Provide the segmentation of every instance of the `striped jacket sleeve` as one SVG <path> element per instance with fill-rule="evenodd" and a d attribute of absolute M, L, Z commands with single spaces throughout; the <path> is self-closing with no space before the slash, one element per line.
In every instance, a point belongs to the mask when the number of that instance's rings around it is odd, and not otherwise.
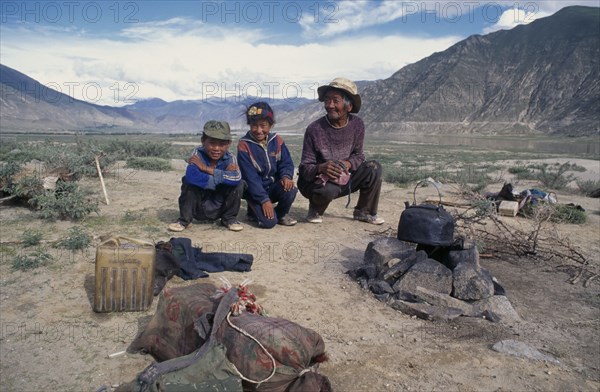
<path fill-rule="evenodd" d="M 195 164 L 189 164 L 186 169 L 185 179 L 187 183 L 197 186 L 204 189 L 215 190 L 216 186 L 222 184 L 230 186 L 237 186 L 241 180 L 241 173 L 235 157 L 229 153 L 227 159 L 219 163 L 213 171 L 215 173 L 211 175 L 202 171 Z"/>
<path fill-rule="evenodd" d="M 225 169 L 214 169 L 214 175 L 213 175 L 215 187 L 218 185 L 222 184 L 230 186 L 237 186 L 242 178 L 241 172 L 236 158 L 233 154 L 229 154 L 230 159 Z"/>

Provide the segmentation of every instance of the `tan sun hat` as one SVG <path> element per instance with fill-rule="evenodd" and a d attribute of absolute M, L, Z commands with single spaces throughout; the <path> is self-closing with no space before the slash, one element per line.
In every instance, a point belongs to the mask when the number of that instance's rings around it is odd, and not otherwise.
<path fill-rule="evenodd" d="M 358 92 L 356 84 L 352 81 L 346 78 L 341 77 L 337 77 L 327 85 L 320 86 L 317 90 L 318 94 L 319 101 L 323 102 L 325 95 L 329 89 L 333 88 L 341 90 L 346 93 L 352 102 L 352 109 L 349 113 L 358 113 L 360 109 L 361 105 L 361 98 Z"/>

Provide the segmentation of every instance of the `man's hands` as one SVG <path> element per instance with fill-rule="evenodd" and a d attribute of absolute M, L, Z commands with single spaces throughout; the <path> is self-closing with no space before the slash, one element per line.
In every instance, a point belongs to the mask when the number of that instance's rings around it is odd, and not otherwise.
<path fill-rule="evenodd" d="M 340 161 L 330 160 L 324 163 L 323 163 L 318 166 L 318 173 L 324 174 L 329 178 L 333 180 L 338 179 L 345 172 L 346 174 L 351 166 L 350 161 Z M 342 162 L 342 165 L 338 164 Z"/>
<path fill-rule="evenodd" d="M 288 192 L 289 191 L 294 187 L 294 183 L 293 180 L 292 180 L 287 177 L 283 177 L 280 181 L 281 184 L 284 190 L 284 191 Z"/>
<path fill-rule="evenodd" d="M 269 200 L 262 203 L 262 209 L 264 216 L 268 219 L 274 219 L 275 215 L 275 214 L 272 202 Z"/>

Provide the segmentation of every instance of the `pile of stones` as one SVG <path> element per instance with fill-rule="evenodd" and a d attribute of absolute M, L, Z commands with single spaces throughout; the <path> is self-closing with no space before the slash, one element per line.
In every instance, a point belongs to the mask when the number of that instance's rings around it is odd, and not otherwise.
<path fill-rule="evenodd" d="M 450 247 L 437 247 L 408 243 L 392 237 L 387 237 L 369 243 L 365 252 L 363 265 L 355 270 L 349 271 L 350 276 L 358 281 L 363 288 L 371 291 L 379 300 L 404 313 L 424 319 L 438 321 L 448 321 L 460 316 L 479 317 L 495 322 L 512 324 L 521 320 L 506 296 L 505 290 L 489 271 L 480 266 L 478 249 L 472 241 L 458 240 Z"/>

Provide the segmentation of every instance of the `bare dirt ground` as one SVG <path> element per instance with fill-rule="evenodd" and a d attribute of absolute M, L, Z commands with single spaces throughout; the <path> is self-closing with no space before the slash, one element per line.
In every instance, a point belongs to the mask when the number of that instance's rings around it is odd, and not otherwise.
<path fill-rule="evenodd" d="M 219 286 L 219 275 L 236 284 L 249 277 L 255 282 L 250 287 L 271 315 L 287 318 L 322 334 L 330 359 L 319 370 L 329 377 L 336 391 L 598 391 L 600 387 L 599 307 L 600 279 L 593 280 L 589 286 L 568 283 L 569 273 L 556 268 L 561 262 L 535 263 L 525 260 L 482 259 L 482 264 L 506 287 L 508 297 L 524 322 L 514 325 L 495 324 L 483 319 L 461 318 L 449 323 L 436 323 L 412 318 L 384 305 L 350 279 L 345 272 L 360 265 L 368 242 L 394 234 L 405 200 L 412 200 L 412 191 L 384 183 L 379 213 L 387 222 L 377 227 L 351 220 L 352 210 L 344 208 L 346 198 L 334 201 L 320 225 L 302 222 L 309 204 L 300 194 L 291 212 L 301 221 L 294 227 L 277 227 L 271 230 L 256 229 L 245 220 L 245 206 L 239 215 L 246 228 L 237 234 L 215 224 L 197 224 L 176 236 L 186 236 L 207 251 L 241 251 L 255 255 L 252 272 L 213 274 L 207 280 Z M 111 359 L 107 355 L 124 350 L 155 311 L 157 300 L 147 312 L 97 314 L 92 311 L 95 246 L 75 254 L 50 248 L 55 259 L 51 265 L 26 272 L 11 270 L 11 256 L 3 251 L 0 266 L 0 391 L 93 391 L 102 385 L 117 385 L 131 380 L 153 360 L 150 356 L 126 355 Z M 101 204 L 101 216 L 91 216 L 82 223 L 95 237 L 109 232 L 155 241 L 173 237 L 165 228 L 178 217 L 177 203 L 182 166 L 179 162 L 172 171 L 159 173 L 117 168 L 106 179 L 110 205 Z M 590 216 L 585 225 L 559 225 L 560 234 L 569 237 L 589 258 L 596 272 L 600 263 L 600 200 L 558 193 L 560 202 L 581 204 Z M 1 207 L 1 241 L 19 240 L 26 229 L 44 230 L 46 239 L 61 238 L 73 222 L 43 223 L 25 208 Z M 517 339 L 557 358 L 561 364 L 534 361 L 491 351 L 491 346 L 501 339 Z M 98 179 L 87 179 L 84 184 L 94 189 L 103 200 Z M 196 283 L 175 278 L 168 282 L 169 288 Z M 502 218 L 523 225 L 529 224 L 525 218 Z M 499 190 L 502 183 L 489 190 Z M 15 244 L 16 253 L 23 250 Z"/>

